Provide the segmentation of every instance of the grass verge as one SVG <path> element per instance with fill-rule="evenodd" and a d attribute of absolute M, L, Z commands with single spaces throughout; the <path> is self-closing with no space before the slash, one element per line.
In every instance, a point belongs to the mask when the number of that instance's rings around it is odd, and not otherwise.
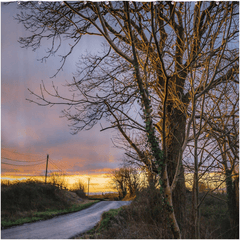
<path fill-rule="evenodd" d="M 118 215 L 120 211 L 123 207 L 121 207 L 117 209 L 110 209 L 109 211 L 105 212 L 102 214 L 102 218 L 99 224 L 95 229 L 95 232 L 100 232 L 109 228 L 110 225 L 114 219 L 114 217 Z"/>
<path fill-rule="evenodd" d="M 1 223 L 1 227 L 4 228 L 10 227 L 12 226 L 21 225 L 21 224 L 33 222 L 41 220 L 46 220 L 54 217 L 58 215 L 62 215 L 64 214 L 76 212 L 87 208 L 96 203 L 100 201 L 98 200 L 96 200 L 96 201 L 80 205 L 75 205 L 69 208 L 68 208 L 61 210 L 52 210 L 40 212 L 37 212 L 33 213 L 31 217 L 25 217 L 15 220 L 2 220 Z"/>
<path fill-rule="evenodd" d="M 115 222 L 116 218 L 115 218 L 119 213 L 125 206 L 123 206 L 117 209 L 111 209 L 108 211 L 103 213 L 100 222 L 92 229 L 79 236 L 76 236 L 75 239 L 90 239 L 97 238 L 95 237 L 101 235 L 102 232 L 108 230 L 112 225 Z"/>

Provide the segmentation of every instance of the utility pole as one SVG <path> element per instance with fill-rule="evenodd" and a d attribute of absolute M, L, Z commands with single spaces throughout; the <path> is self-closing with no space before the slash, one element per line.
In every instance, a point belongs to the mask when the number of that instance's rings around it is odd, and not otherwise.
<path fill-rule="evenodd" d="M 48 164 L 49 154 L 47 154 L 46 167 L 45 180 L 45 185 L 47 182 L 47 174 Z"/>
<path fill-rule="evenodd" d="M 88 178 L 88 197 L 89 195 L 89 190 L 90 178 Z"/>

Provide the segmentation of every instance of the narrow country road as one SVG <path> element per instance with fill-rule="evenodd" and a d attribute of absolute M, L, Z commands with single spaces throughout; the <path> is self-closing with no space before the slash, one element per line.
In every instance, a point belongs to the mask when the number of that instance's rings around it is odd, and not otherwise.
<path fill-rule="evenodd" d="M 7 229 L 1 230 L 1 238 L 4 239 L 68 239 L 91 229 L 100 221 L 102 213 L 111 209 L 115 209 L 120 207 L 131 203 L 128 201 L 101 201 L 88 208 L 81 211 L 64 215 L 58 216 L 48 220 L 29 223 L 19 226 L 12 227 Z"/>

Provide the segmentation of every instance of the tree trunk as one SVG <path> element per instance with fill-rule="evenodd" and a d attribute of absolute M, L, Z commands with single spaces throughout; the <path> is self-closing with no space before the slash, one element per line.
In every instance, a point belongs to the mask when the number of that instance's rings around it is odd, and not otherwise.
<path fill-rule="evenodd" d="M 235 207 L 235 218 L 234 216 L 235 224 L 235 238 L 238 239 L 239 239 L 239 176 L 233 181 L 234 187 L 234 191 Z"/>
<path fill-rule="evenodd" d="M 146 168 L 147 178 L 148 184 L 150 188 L 155 188 L 156 184 L 158 181 L 157 181 L 155 173 L 148 168 Z"/>
<path fill-rule="evenodd" d="M 231 228 L 235 230 L 232 231 L 234 232 L 236 236 L 235 237 L 239 236 L 238 229 L 239 219 L 239 215 L 237 211 L 237 205 L 236 200 L 235 191 L 232 179 L 232 174 L 231 170 L 227 169 L 225 170 L 226 180 L 227 196 L 227 200 L 228 208 L 230 219 Z"/>
<path fill-rule="evenodd" d="M 234 186 L 235 198 L 237 213 L 240 213 L 239 212 L 239 176 L 237 176 L 234 181 Z M 239 214 L 238 214 L 238 218 L 239 218 Z"/>
<path fill-rule="evenodd" d="M 168 106 L 167 123 L 167 127 L 168 131 L 166 135 L 167 145 L 168 170 L 169 181 L 171 186 L 174 176 L 176 172 L 177 164 L 179 158 L 179 154 L 181 154 L 181 150 L 185 135 L 186 118 L 183 113 L 179 110 L 175 108 Z M 186 192 L 185 181 L 184 170 L 181 159 L 180 166 L 180 170 L 177 184 L 173 192 L 173 206 L 175 213 L 177 221 L 179 224 L 180 229 L 183 229 L 185 227 L 183 225 L 185 221 L 185 214 Z"/>
<path fill-rule="evenodd" d="M 165 166 L 163 177 L 164 185 L 164 195 L 167 206 L 168 216 L 170 220 L 170 225 L 173 235 L 175 239 L 181 239 L 181 231 L 179 227 L 179 223 L 176 219 L 176 216 L 175 211 L 173 207 L 173 201 L 171 189 L 169 182 L 169 180 L 167 170 L 167 166 Z"/>
<path fill-rule="evenodd" d="M 199 201 L 198 202 L 199 190 L 199 186 L 198 177 L 195 171 L 193 181 L 192 198 L 192 221 L 194 224 L 195 239 L 199 239 L 200 237 L 200 208 L 198 207 Z"/>

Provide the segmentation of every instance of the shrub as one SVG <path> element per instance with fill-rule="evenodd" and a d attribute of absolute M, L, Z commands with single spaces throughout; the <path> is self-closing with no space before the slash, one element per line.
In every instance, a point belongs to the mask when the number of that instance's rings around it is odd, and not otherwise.
<path fill-rule="evenodd" d="M 118 210 L 105 213 L 102 216 L 102 220 L 97 228 L 89 234 L 84 236 L 84 238 L 116 239 L 130 239 L 134 238 L 139 239 L 143 239 L 147 238 L 152 239 L 164 239 L 173 238 L 166 213 L 161 203 L 163 201 L 159 190 L 150 187 L 137 193 L 137 196 L 129 206 L 125 206 Z M 230 229 L 230 224 L 227 213 L 227 204 L 219 198 L 226 200 L 226 195 L 220 194 L 207 195 L 200 209 L 201 215 L 200 235 L 202 239 L 234 238 L 233 229 Z M 182 238 L 191 239 L 195 237 L 194 228 L 194 221 L 192 218 L 192 192 L 188 191 L 187 194 L 187 203 L 186 214 L 183 226 L 181 230 Z M 200 193 L 200 200 L 206 193 Z"/>
<path fill-rule="evenodd" d="M 54 185 L 61 189 L 66 189 L 67 187 L 66 178 L 65 180 L 65 175 L 61 173 L 55 172 L 53 173 L 51 173 L 50 177 L 49 175 L 49 180 L 48 180 L 51 185 Z"/>
<path fill-rule="evenodd" d="M 74 184 L 73 188 L 73 192 L 75 192 L 78 196 L 82 198 L 86 198 L 85 187 L 81 180 L 79 179 L 77 183 Z"/>
<path fill-rule="evenodd" d="M 62 209 L 68 206 L 68 203 L 63 198 L 60 190 L 56 186 L 49 184 L 45 184 L 38 181 L 29 180 L 25 182 L 17 182 L 1 189 L 1 210 L 9 213 L 10 214 L 14 214 L 19 211 L 28 211 L 32 210 L 41 211 L 52 208 L 53 209 L 57 208 Z"/>
<path fill-rule="evenodd" d="M 170 230 L 168 227 L 166 215 L 164 210 L 161 204 L 161 196 L 159 190 L 147 188 L 137 193 L 136 199 L 128 206 L 125 206 L 118 210 L 118 214 L 116 216 L 117 210 L 103 214 L 102 219 L 100 225 L 105 227 L 98 227 L 93 237 L 105 239 L 106 238 L 114 239 L 115 238 L 120 239 L 141 238 L 139 239 L 149 238 L 153 239 L 162 238 L 173 238 Z M 99 232 L 100 228 L 102 230 Z"/>

